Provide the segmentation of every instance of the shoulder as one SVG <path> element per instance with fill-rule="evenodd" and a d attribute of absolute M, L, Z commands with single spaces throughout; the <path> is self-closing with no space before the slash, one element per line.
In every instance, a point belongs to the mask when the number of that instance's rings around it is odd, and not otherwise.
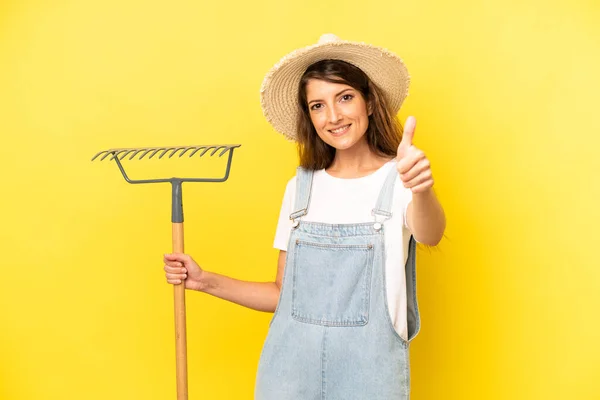
<path fill-rule="evenodd" d="M 295 174 L 294 176 L 289 179 L 286 185 L 286 192 L 288 192 L 295 189 L 297 177 Z"/>
<path fill-rule="evenodd" d="M 284 192 L 283 199 L 284 203 L 291 203 L 292 199 L 295 197 L 296 187 L 296 176 L 293 176 L 287 181 Z"/>

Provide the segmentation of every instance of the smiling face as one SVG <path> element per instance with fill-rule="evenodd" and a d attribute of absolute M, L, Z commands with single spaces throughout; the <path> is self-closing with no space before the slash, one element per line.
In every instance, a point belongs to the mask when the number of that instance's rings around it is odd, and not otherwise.
<path fill-rule="evenodd" d="M 360 156 L 364 150 L 386 157 L 395 157 L 400 140 L 401 126 L 388 107 L 384 92 L 358 67 L 342 60 L 326 59 L 311 64 L 303 74 L 299 82 L 297 96 L 298 111 L 296 125 L 299 161 L 302 167 L 315 170 L 329 168 L 341 151 L 350 156 Z"/>
<path fill-rule="evenodd" d="M 366 140 L 365 133 L 369 125 L 369 112 L 367 103 L 360 92 L 347 84 L 330 82 L 318 79 L 310 79 L 306 85 L 306 100 L 311 121 L 319 137 L 326 143 L 338 150 L 348 149 L 361 142 Z"/>

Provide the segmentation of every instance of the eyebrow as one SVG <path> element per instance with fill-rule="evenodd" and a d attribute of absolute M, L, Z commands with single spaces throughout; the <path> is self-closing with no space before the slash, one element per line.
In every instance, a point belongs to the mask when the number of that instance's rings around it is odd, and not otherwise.
<path fill-rule="evenodd" d="M 355 90 L 352 88 L 346 88 L 335 95 L 335 97 L 337 97 L 349 90 Z M 320 99 L 315 99 L 308 102 L 307 105 L 309 105 L 314 102 L 320 102 L 324 101 Z"/>

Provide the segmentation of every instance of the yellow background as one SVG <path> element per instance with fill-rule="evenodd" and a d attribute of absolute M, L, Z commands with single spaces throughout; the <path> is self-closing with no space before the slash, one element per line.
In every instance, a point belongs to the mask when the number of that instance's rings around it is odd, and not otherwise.
<path fill-rule="evenodd" d="M 402 122 L 409 114 L 417 117 L 416 143 L 432 160 L 437 192 L 449 216 L 446 237 L 437 250 L 419 250 L 419 297 L 424 327 L 411 347 L 412 399 L 600 399 L 600 356 L 599 179 L 600 7 L 593 1 L 373 1 L 240 1 L 236 2 L 111 0 L 19 1 L 0 2 L 0 168 L 1 174 L 0 399 L 175 399 L 172 288 L 163 281 L 162 254 L 170 251 L 170 188 L 165 185 L 127 185 L 113 163 L 90 163 L 91 155 L 106 148 L 241 142 L 226 184 L 184 184 L 186 250 L 208 269 L 243 279 L 268 281 L 274 277 L 277 254 L 271 247 L 283 191 L 296 166 L 295 148 L 272 130 L 260 112 L 259 89 L 264 73 L 289 50 L 312 43 L 325 32 L 386 47 L 402 55 L 412 75 L 410 94 L 400 114 Z M 196 293 L 188 293 L 189 399 L 251 399 L 256 366 L 270 316 Z M 223 160 L 203 158 L 190 162 L 149 161 L 130 165 L 132 177 L 217 175 Z"/>

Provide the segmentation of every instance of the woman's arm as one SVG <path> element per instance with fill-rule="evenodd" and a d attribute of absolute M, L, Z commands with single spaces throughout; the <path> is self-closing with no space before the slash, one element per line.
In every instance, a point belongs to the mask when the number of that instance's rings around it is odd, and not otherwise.
<path fill-rule="evenodd" d="M 165 255 L 165 267 L 167 282 L 173 284 L 179 284 L 185 279 L 186 289 L 197 290 L 246 307 L 260 311 L 269 312 L 274 312 L 278 303 L 284 272 L 286 255 L 286 251 L 280 251 L 278 261 L 276 278 L 274 282 L 253 282 L 239 280 L 215 273 L 203 270 L 188 254 L 171 254 Z"/>
<path fill-rule="evenodd" d="M 412 191 L 412 200 L 407 206 L 406 217 L 408 228 L 418 242 L 432 246 L 437 245 L 443 236 L 446 224 L 444 212 L 442 207 L 438 200 L 432 187 L 434 183 L 429 160 L 423 152 L 412 144 L 416 126 L 416 119 L 412 116 L 407 118 L 401 142 L 398 148 L 398 158 L 397 167 L 400 178 L 404 186 Z"/>
<path fill-rule="evenodd" d="M 446 225 L 445 213 L 432 188 L 420 193 L 414 193 L 412 199 L 407 208 L 407 221 L 408 227 L 418 242 L 428 245 L 434 246 L 438 244 L 443 236 Z"/>

